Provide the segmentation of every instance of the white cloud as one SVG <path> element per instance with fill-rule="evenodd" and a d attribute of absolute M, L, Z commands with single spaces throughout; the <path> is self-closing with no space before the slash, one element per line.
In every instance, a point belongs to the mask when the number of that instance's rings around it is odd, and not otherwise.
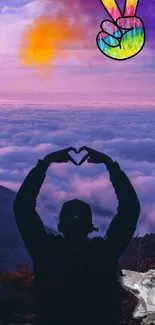
<path fill-rule="evenodd" d="M 1 61 L 3 56 L 4 60 L 6 54 L 13 55 L 11 54 L 17 55 L 21 34 L 26 26 L 32 22 L 34 18 L 38 16 L 43 12 L 44 8 L 44 2 L 40 2 L 40 0 L 36 1 L 34 1 L 27 3 L 22 3 L 21 6 L 11 5 L 7 5 L 1 6 L 0 15 L 0 57 Z"/>
<path fill-rule="evenodd" d="M 0 148 L 0 184 L 17 191 L 30 170 L 35 166 L 38 160 L 43 158 L 47 153 L 61 149 L 72 145 L 78 149 L 80 146 L 87 145 L 107 154 L 119 163 L 121 168 L 127 175 L 131 181 L 138 195 L 141 205 L 141 214 L 137 228 L 140 234 L 144 234 L 144 224 L 145 226 L 145 232 L 153 231 L 154 213 L 155 154 L 155 149 L 154 112 L 126 111 L 121 112 L 116 110 L 93 111 L 85 110 L 86 111 L 79 110 L 53 111 L 52 107 L 46 108 L 28 107 L 14 108 L 13 106 L 1 107 L 0 112 L 0 127 L 1 131 Z M 86 163 L 82 167 L 77 167 L 70 163 L 58 164 L 52 164 L 48 170 L 46 178 L 41 190 L 37 206 L 37 208 L 44 221 L 56 229 L 59 212 L 63 202 L 75 197 L 85 200 L 92 205 L 94 219 L 94 223 L 100 227 L 100 234 L 102 236 L 116 212 L 117 204 L 116 195 L 109 179 L 109 174 L 103 164 L 95 165 Z"/>

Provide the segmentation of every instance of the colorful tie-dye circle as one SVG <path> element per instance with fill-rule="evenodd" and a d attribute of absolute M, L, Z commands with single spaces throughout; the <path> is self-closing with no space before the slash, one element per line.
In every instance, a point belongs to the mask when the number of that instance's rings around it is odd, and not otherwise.
<path fill-rule="evenodd" d="M 125 60 L 130 58 L 136 55 L 141 51 L 144 46 L 145 42 L 145 28 L 143 22 L 140 18 L 136 16 L 136 12 L 138 4 L 138 0 L 125 0 L 124 12 L 122 14 L 116 0 L 101 0 L 104 7 L 108 13 L 111 17 L 113 21 L 106 20 L 101 23 L 101 30 L 98 34 L 96 39 L 97 45 L 99 49 L 102 53 L 110 58 L 117 60 Z"/>
<path fill-rule="evenodd" d="M 136 17 L 131 18 L 124 17 L 126 18 L 119 18 L 115 24 L 111 22 L 113 26 L 113 32 L 107 28 L 106 28 L 97 35 L 97 45 L 101 52 L 105 55 L 113 59 L 119 60 L 123 60 L 128 59 L 138 54 L 142 49 L 145 43 L 145 31 L 144 26 L 141 20 Z M 109 21 L 103 21 L 101 25 L 105 27 Z"/>

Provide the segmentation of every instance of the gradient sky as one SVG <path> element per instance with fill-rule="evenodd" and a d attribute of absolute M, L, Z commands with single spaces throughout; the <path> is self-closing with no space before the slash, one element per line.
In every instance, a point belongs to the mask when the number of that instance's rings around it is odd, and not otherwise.
<path fill-rule="evenodd" d="M 127 174 L 135 187 L 141 203 L 142 210 L 138 229 L 141 235 L 155 230 L 154 222 L 155 210 L 154 205 L 155 163 L 155 133 L 154 124 L 155 112 L 149 112 L 149 107 L 155 109 L 155 35 L 154 11 L 155 1 L 139 0 L 140 8 L 139 12 L 146 25 L 146 44 L 142 52 L 137 56 L 129 60 L 118 62 L 103 56 L 97 48 L 95 38 L 100 29 L 100 23 L 106 16 L 103 9 L 103 19 L 99 13 L 101 6 L 100 0 L 92 0 L 89 10 L 90 18 L 92 10 L 98 19 L 92 20 L 92 33 L 94 41 L 91 45 L 91 50 L 85 50 L 85 63 L 76 58 L 76 50 L 69 49 L 67 61 L 58 59 L 49 79 L 44 81 L 32 68 L 26 68 L 22 66 L 18 58 L 18 53 L 22 32 L 32 21 L 43 12 L 44 0 L 40 0 L 29 2 L 25 0 L 1 0 L 0 5 L 0 66 L 1 70 L 0 79 L 0 127 L 1 131 L 0 144 L 0 184 L 17 191 L 30 169 L 36 165 L 38 159 L 43 158 L 47 153 L 73 145 L 77 148 L 85 145 L 106 153 L 119 162 L 121 167 Z M 59 210 L 63 202 L 71 196 L 77 197 L 90 202 L 94 210 L 95 224 L 101 226 L 101 235 L 105 230 L 105 226 L 101 224 L 103 215 L 107 227 L 109 220 L 116 213 L 116 197 L 106 172 L 103 166 L 93 166 L 86 163 L 79 169 L 70 164 L 64 165 L 55 164 L 49 171 L 38 205 L 39 212 L 47 224 L 55 228 Z M 68 109 L 67 103 L 72 104 L 68 111 L 62 112 L 56 108 Z M 139 106 L 144 109 L 141 113 L 135 109 Z M 127 111 L 129 107 L 134 108 L 136 111 Z M 122 108 L 121 113 L 117 111 L 118 107 Z M 52 215 L 56 216 L 52 222 Z M 108 108 L 111 103 L 111 112 Z M 86 10 L 85 5 L 81 9 Z M 78 112 L 79 106 L 82 111 Z M 123 5 L 123 0 L 119 3 Z M 49 104 L 49 108 L 44 104 Z"/>
<path fill-rule="evenodd" d="M 94 48 L 90 50 L 85 63 L 76 58 L 76 50 L 70 50 L 69 55 L 67 60 L 57 61 L 55 66 L 48 80 L 42 80 L 38 74 L 30 68 L 26 68 L 22 66 L 18 58 L 18 51 L 22 32 L 27 25 L 32 22 L 33 18 L 41 14 L 44 7 L 44 0 L 35 1 L 19 0 L 1 0 L 0 7 L 0 69 L 1 67 L 0 82 L 1 86 L 0 93 L 0 103 L 33 103 L 44 103 L 61 102 L 86 101 L 103 101 L 107 102 L 111 101 L 116 103 L 132 101 L 132 103 L 143 102 L 155 104 L 155 51 L 152 40 L 154 39 L 155 29 L 154 25 L 150 26 L 148 23 L 155 4 L 153 0 L 149 2 L 149 6 L 146 8 L 146 0 L 140 0 L 139 5 L 139 13 L 145 11 L 145 17 L 142 17 L 146 24 L 146 43 L 144 48 L 140 54 L 129 60 L 122 62 L 118 62 L 105 57 L 100 52 L 97 48 L 95 40 L 96 35 L 100 30 L 101 17 L 99 17 L 98 26 L 93 26 Z M 96 0 L 96 16 L 98 13 L 97 6 L 101 6 L 100 0 Z M 103 20 L 106 15 L 103 8 Z M 120 0 L 121 6 L 124 0 Z M 146 9 L 142 10 L 144 5 Z"/>

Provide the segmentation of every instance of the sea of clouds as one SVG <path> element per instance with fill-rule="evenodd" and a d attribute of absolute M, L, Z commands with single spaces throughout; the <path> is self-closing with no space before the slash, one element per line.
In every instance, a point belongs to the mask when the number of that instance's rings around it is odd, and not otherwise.
<path fill-rule="evenodd" d="M 113 110 L 107 109 L 89 110 L 89 107 L 83 111 L 69 108 L 63 111 L 55 108 L 31 106 L 26 107 L 7 105 L 0 105 L 0 128 L 1 132 L 0 143 L 0 184 L 13 190 L 17 191 L 30 170 L 37 164 L 38 159 L 42 159 L 47 153 L 65 148 L 69 146 L 73 146 L 78 149 L 85 144 L 110 156 L 113 160 L 118 162 L 122 170 L 127 174 L 135 188 L 141 204 L 141 213 L 135 234 L 143 235 L 147 233 L 155 232 L 155 130 L 154 126 L 155 116 L 155 111 L 141 110 Z M 78 198 L 84 200 L 90 204 L 92 208 L 94 225 L 99 227 L 98 235 L 103 235 L 117 210 L 117 202 L 116 195 L 109 179 L 109 174 L 103 164 L 93 165 L 86 162 L 80 167 L 76 166 L 70 163 L 52 164 L 47 171 L 46 178 L 40 192 L 37 202 L 37 210 L 45 224 L 56 230 L 56 226 L 60 210 L 63 202 L 74 198 Z M 77 160 L 79 161 L 85 152 L 83 152 Z M 92 236 L 96 235 L 94 232 Z"/>

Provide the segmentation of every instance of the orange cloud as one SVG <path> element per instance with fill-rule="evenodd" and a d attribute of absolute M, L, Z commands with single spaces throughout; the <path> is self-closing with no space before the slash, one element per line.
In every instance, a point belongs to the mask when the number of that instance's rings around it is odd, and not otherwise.
<path fill-rule="evenodd" d="M 47 14 L 43 14 L 38 18 L 34 19 L 32 23 L 28 26 L 27 26 L 22 35 L 21 39 L 21 43 L 19 51 L 19 56 L 21 61 L 24 66 L 30 66 L 36 68 L 38 71 L 43 72 L 48 75 L 50 73 L 56 59 L 61 57 L 62 58 L 66 58 L 66 51 L 70 46 L 73 48 L 88 48 L 89 44 L 88 39 L 88 30 L 85 23 L 82 20 L 78 21 L 74 19 L 70 19 L 66 17 L 65 13 L 59 12 L 53 17 Z M 78 50 L 77 53 L 78 56 Z"/>

